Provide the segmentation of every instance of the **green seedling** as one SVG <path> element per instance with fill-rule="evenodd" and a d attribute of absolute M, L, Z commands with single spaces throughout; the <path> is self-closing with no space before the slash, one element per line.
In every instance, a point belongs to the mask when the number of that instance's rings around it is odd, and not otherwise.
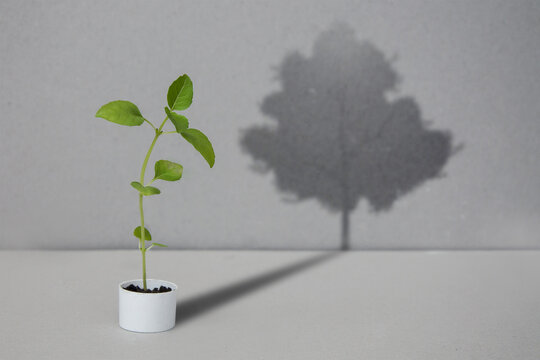
<path fill-rule="evenodd" d="M 153 179 L 145 184 L 145 173 L 150 156 L 158 139 L 165 134 L 178 134 L 190 143 L 201 154 L 212 168 L 216 159 L 211 142 L 201 131 L 190 127 L 188 119 L 184 116 L 175 112 L 184 110 L 190 107 L 193 97 L 193 84 L 188 75 L 184 74 L 174 81 L 170 86 L 167 93 L 167 105 L 164 109 L 166 116 L 158 128 L 152 122 L 143 117 L 137 106 L 129 101 L 121 100 L 113 101 L 102 106 L 97 112 L 95 116 L 125 126 L 139 126 L 146 122 L 153 129 L 154 137 L 147 152 L 142 165 L 139 181 L 131 181 L 131 186 L 138 192 L 140 217 L 140 225 L 134 229 L 133 234 L 139 241 L 139 249 L 142 255 L 142 275 L 144 291 L 147 289 L 146 264 L 146 252 L 155 246 L 160 247 L 167 247 L 161 243 L 153 242 L 151 234 L 145 226 L 143 207 L 143 197 L 160 194 L 160 189 L 149 185 L 157 180 L 170 181 L 176 181 L 181 179 L 183 171 L 183 165 L 167 160 L 160 160 L 155 163 Z M 163 131 L 164 127 L 169 120 L 174 127 L 175 131 Z"/>

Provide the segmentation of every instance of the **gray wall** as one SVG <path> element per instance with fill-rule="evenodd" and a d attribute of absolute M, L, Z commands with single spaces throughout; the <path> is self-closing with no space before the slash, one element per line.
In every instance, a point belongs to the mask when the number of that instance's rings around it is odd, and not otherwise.
<path fill-rule="evenodd" d="M 0 2 L 0 156 L 2 197 L 0 203 L 0 248 L 136 248 L 131 232 L 138 222 L 137 197 L 128 182 L 135 180 L 153 132 L 147 128 L 126 128 L 92 117 L 101 104 L 117 98 L 134 101 L 149 120 L 161 121 L 167 87 L 176 76 L 187 72 L 195 83 L 195 101 L 187 113 L 193 125 L 204 130 L 213 141 L 217 156 L 213 170 L 188 145 L 172 136 L 161 138 L 153 158 L 177 160 L 184 165 L 184 178 L 178 183 L 159 184 L 163 195 L 146 200 L 147 221 L 154 237 L 175 248 L 338 248 L 341 218 L 314 199 L 297 202 L 283 201 L 288 195 L 278 190 L 272 170 L 265 174 L 253 170 L 254 159 L 241 146 L 241 136 L 249 127 L 274 124 L 261 110 L 263 99 L 281 89 L 276 72 L 283 60 L 295 50 L 308 58 L 319 35 L 339 22 L 353 28 L 359 41 L 367 40 L 388 57 L 402 81 L 392 96 L 413 96 L 431 128 L 451 131 L 454 144 L 464 147 L 448 161 L 438 178 L 428 180 L 398 199 L 388 211 L 375 212 L 362 199 L 350 217 L 353 248 L 540 248 L 540 4 L 536 1 L 250 1 L 87 1 L 81 2 L 59 1 L 36 2 L 11 0 Z"/>

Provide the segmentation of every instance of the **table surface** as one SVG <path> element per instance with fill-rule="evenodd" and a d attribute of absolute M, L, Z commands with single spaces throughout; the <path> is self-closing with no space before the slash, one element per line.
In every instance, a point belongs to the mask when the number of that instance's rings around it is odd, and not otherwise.
<path fill-rule="evenodd" d="M 0 251 L 0 266 L 2 285 L 0 296 L 0 359 L 232 359 L 237 360 L 274 359 L 394 359 L 398 360 L 415 359 L 540 359 L 540 251 L 414 252 L 350 252 L 344 253 L 257 251 L 192 251 L 152 250 L 148 255 L 149 277 L 172 281 L 179 285 L 176 328 L 156 335 L 127 332 L 117 325 L 117 286 L 121 281 L 139 277 L 140 263 L 139 255 L 136 251 Z"/>

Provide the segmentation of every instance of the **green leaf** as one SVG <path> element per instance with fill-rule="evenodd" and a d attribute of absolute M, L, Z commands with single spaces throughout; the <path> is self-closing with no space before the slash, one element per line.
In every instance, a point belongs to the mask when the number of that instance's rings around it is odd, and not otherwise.
<path fill-rule="evenodd" d="M 208 163 L 210 167 L 213 167 L 215 160 L 215 156 L 213 148 L 211 143 L 207 137 L 200 130 L 194 129 L 186 129 L 181 132 L 181 134 L 187 141 L 191 143 L 194 147 L 205 159 Z"/>
<path fill-rule="evenodd" d="M 171 121 L 175 127 L 177 132 L 179 132 L 179 133 L 183 130 L 187 129 L 189 127 L 189 123 L 188 119 L 184 116 L 173 112 L 171 111 L 166 107 L 165 106 L 165 111 L 167 115 L 167 116 Z"/>
<path fill-rule="evenodd" d="M 169 247 L 166 245 L 154 242 L 151 244 L 156 246 L 163 247 Z"/>
<path fill-rule="evenodd" d="M 142 124 L 145 120 L 141 114 L 137 106 L 131 102 L 122 100 L 117 100 L 104 105 L 98 110 L 95 116 L 121 125 L 130 126 L 138 126 Z"/>
<path fill-rule="evenodd" d="M 139 226 L 135 228 L 133 232 L 133 235 L 138 238 L 141 239 L 141 226 Z M 144 230 L 145 237 L 145 241 L 151 241 L 152 238 L 150 233 L 148 229 L 145 226 L 145 232 Z"/>
<path fill-rule="evenodd" d="M 134 181 L 130 183 L 131 186 L 140 192 L 142 192 L 144 190 L 144 186 L 139 182 L 136 182 Z"/>
<path fill-rule="evenodd" d="M 144 188 L 143 195 L 147 196 L 152 195 L 160 194 L 160 190 L 158 188 L 150 186 L 145 186 Z"/>
<path fill-rule="evenodd" d="M 158 180 L 175 181 L 179 180 L 182 177 L 183 169 L 182 165 L 166 160 L 160 160 L 155 163 L 155 175 L 154 180 Z"/>
<path fill-rule="evenodd" d="M 191 105 L 193 96 L 193 85 L 191 79 L 185 74 L 181 76 L 171 84 L 168 90 L 167 96 L 167 100 L 170 110 L 185 110 Z"/>
<path fill-rule="evenodd" d="M 160 194 L 160 190 L 157 188 L 150 186 L 143 186 L 141 183 L 133 181 L 135 182 L 131 182 L 131 186 L 133 187 L 143 195 L 146 196 L 158 194 Z"/>

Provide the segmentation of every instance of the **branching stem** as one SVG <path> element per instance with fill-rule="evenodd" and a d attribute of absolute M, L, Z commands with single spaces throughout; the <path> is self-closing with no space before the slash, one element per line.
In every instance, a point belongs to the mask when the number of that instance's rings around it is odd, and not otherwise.
<path fill-rule="evenodd" d="M 142 272 L 143 286 L 144 290 L 147 290 L 146 265 L 146 251 L 147 249 L 145 243 L 145 225 L 143 207 L 143 195 L 139 193 L 139 205 L 141 225 L 141 236 L 139 246 L 141 252 L 142 258 Z M 144 184 L 145 173 L 150 156 L 155 145 L 160 135 L 163 134 L 162 129 L 165 124 L 167 120 L 167 116 L 157 130 L 153 124 L 146 120 L 155 130 L 155 135 L 153 140 L 147 152 L 146 156 L 142 165 L 140 176 L 140 183 Z"/>
<path fill-rule="evenodd" d="M 143 120 L 146 122 L 155 130 L 157 129 L 154 125 L 153 123 L 146 119 Z"/>

